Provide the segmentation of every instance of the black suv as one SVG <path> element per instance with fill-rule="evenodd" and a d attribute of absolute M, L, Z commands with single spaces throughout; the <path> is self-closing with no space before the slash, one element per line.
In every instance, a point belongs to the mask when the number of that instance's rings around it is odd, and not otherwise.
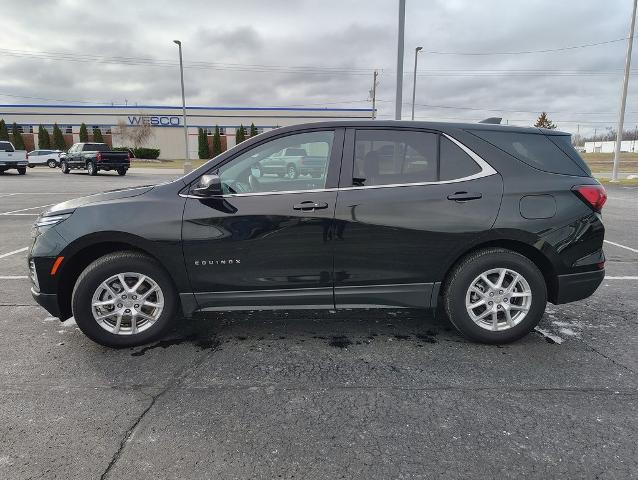
<path fill-rule="evenodd" d="M 35 299 L 51 313 L 63 320 L 73 315 L 82 331 L 95 341 L 108 346 L 133 346 L 158 338 L 177 319 L 199 311 L 296 308 L 325 309 L 392 307 L 434 308 L 441 303 L 451 322 L 466 336 L 480 342 L 501 343 L 521 338 L 539 322 L 548 300 L 556 304 L 582 299 L 592 294 L 604 278 L 603 227 L 600 212 L 607 194 L 571 145 L 569 134 L 548 130 L 479 124 L 372 121 L 346 121 L 307 124 L 276 129 L 247 140 L 182 178 L 164 184 L 113 191 L 68 201 L 50 208 L 37 219 L 28 259 Z M 324 159 L 324 169 L 316 178 L 262 175 L 260 161 L 291 148 L 302 148 L 308 155 Z"/>

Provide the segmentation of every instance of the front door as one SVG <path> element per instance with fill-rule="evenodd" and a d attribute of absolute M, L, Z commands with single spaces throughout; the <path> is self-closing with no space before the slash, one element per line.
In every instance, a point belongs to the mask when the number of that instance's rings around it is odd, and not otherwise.
<path fill-rule="evenodd" d="M 336 237 L 340 240 L 335 242 L 335 300 L 337 308 L 375 304 L 384 306 L 427 307 L 453 258 L 463 251 L 466 245 L 488 231 L 495 221 L 502 195 L 502 179 L 491 167 L 451 137 L 434 131 L 398 129 L 371 129 L 347 131 L 335 224 Z"/>
<path fill-rule="evenodd" d="M 235 157 L 208 171 L 220 176 L 223 195 L 207 198 L 188 195 L 184 211 L 182 236 L 185 259 L 192 287 L 201 309 L 260 307 L 265 308 L 281 306 L 308 305 L 324 308 L 333 308 L 333 257 L 331 236 L 344 134 L 342 129 L 310 130 L 304 132 L 280 136 L 238 153 Z M 271 157 L 279 157 L 288 148 L 302 149 L 307 156 L 323 158 L 325 167 L 320 175 L 282 175 L 261 167 L 270 162 Z"/>

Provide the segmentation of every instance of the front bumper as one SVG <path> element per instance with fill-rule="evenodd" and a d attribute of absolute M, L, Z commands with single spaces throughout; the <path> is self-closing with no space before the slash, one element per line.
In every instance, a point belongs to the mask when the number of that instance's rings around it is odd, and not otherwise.
<path fill-rule="evenodd" d="M 59 307 L 56 294 L 47 294 L 37 291 L 32 286 L 31 291 L 32 295 L 35 301 L 53 316 L 60 318 L 61 313 Z"/>
<path fill-rule="evenodd" d="M 583 299 L 592 295 L 603 281 L 605 274 L 605 269 L 595 271 L 562 275 L 557 275 L 557 286 L 555 294 L 554 304 L 563 304 Z"/>

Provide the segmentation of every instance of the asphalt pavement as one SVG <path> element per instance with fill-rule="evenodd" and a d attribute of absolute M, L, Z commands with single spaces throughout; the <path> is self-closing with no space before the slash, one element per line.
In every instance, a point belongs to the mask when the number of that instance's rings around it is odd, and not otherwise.
<path fill-rule="evenodd" d="M 595 295 L 585 301 L 559 306 L 549 305 L 538 331 L 513 344 L 498 347 L 469 343 L 438 315 L 410 310 L 301 311 L 220 313 L 179 323 L 166 339 L 141 348 L 114 350 L 98 346 L 82 335 L 72 319 L 63 322 L 51 317 L 30 298 L 25 259 L 33 219 L 48 205 L 96 191 L 161 182 L 177 175 L 156 170 L 132 170 L 124 178 L 108 172 L 96 177 L 35 168 L 22 177 L 7 171 L 0 179 L 0 479 L 55 478 L 211 478 L 330 478 L 382 479 L 461 478 L 638 478 L 638 187 L 609 186 L 604 216 L 606 232 L 607 277 Z"/>

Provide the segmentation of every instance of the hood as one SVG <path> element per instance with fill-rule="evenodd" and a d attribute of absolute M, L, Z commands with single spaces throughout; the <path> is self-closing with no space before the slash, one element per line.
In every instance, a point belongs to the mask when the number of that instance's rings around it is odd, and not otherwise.
<path fill-rule="evenodd" d="M 45 216 L 56 213 L 65 213 L 68 211 L 72 211 L 77 208 L 85 205 L 102 202 L 138 196 L 146 193 L 152 189 L 155 185 L 148 185 L 136 187 L 117 189 L 90 195 L 73 199 L 54 205 L 41 214 Z"/>

